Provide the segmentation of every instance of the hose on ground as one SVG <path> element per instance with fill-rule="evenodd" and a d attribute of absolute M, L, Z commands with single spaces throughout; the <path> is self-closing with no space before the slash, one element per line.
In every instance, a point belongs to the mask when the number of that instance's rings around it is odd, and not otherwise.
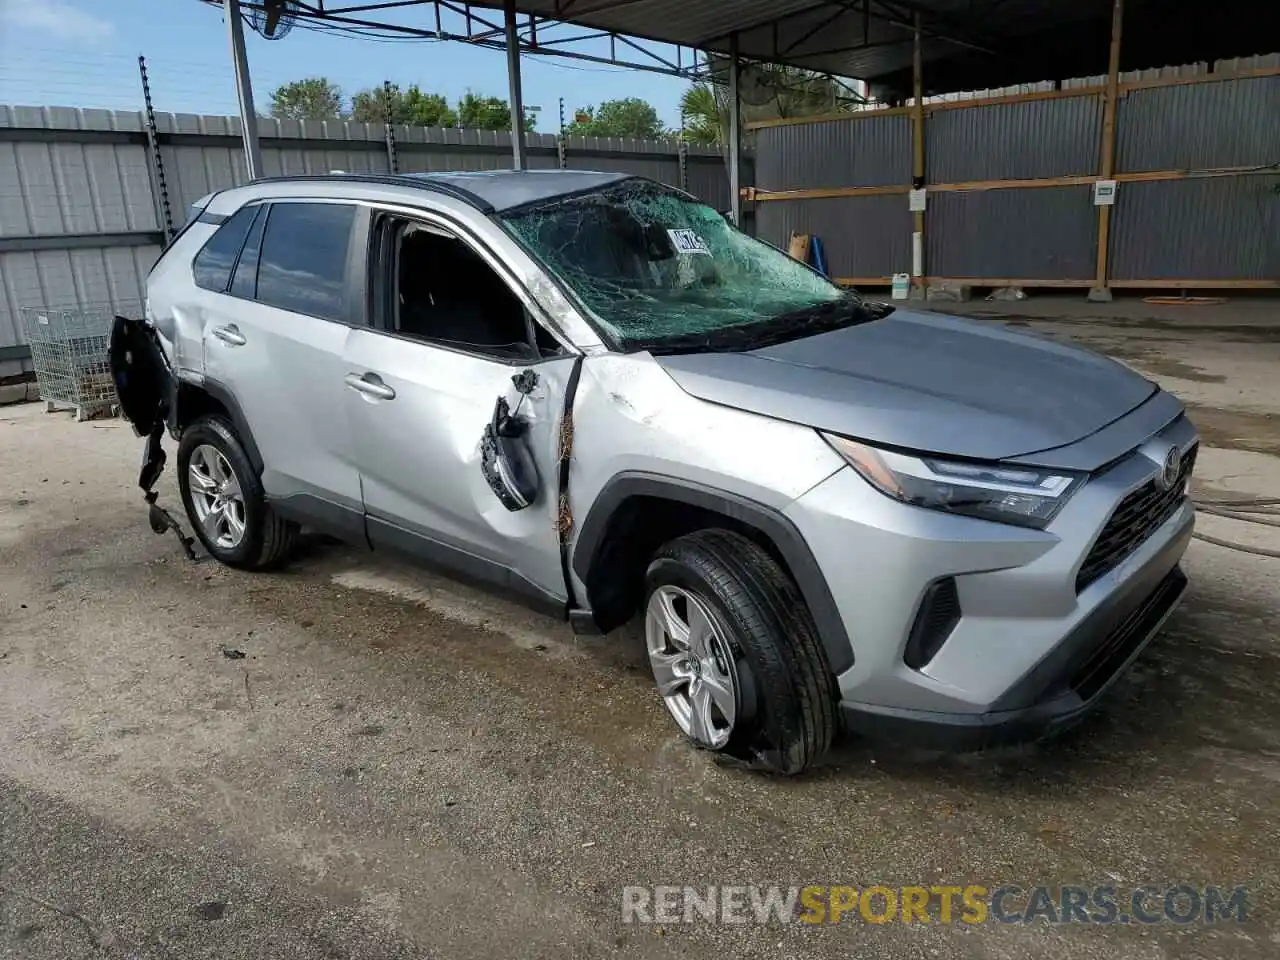
<path fill-rule="evenodd" d="M 1280 498 L 1269 498 L 1257 497 L 1238 499 L 1201 499 L 1194 501 L 1197 510 L 1215 516 L 1241 522 L 1280 528 Z M 1194 538 L 1210 544 L 1256 556 L 1280 559 L 1280 550 L 1258 547 L 1218 538 L 1198 531 L 1193 534 Z"/>

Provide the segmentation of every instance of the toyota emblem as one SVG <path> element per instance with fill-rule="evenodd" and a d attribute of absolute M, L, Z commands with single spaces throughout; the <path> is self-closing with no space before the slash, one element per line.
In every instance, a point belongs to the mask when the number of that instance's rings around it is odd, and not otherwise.
<path fill-rule="evenodd" d="M 1157 479 L 1161 489 L 1168 490 L 1174 487 L 1178 482 L 1182 468 L 1182 457 L 1178 448 L 1174 447 L 1168 451 L 1164 460 L 1162 469 Z"/>

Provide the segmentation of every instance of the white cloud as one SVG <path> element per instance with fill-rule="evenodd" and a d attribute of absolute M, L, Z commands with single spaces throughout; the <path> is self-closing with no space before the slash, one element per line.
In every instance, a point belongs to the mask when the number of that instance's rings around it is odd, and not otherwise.
<path fill-rule="evenodd" d="M 44 34 L 60 40 L 88 45 L 105 42 L 114 36 L 115 28 L 110 21 L 78 8 L 65 0 L 0 0 L 0 30 L 7 28 L 23 29 Z"/>

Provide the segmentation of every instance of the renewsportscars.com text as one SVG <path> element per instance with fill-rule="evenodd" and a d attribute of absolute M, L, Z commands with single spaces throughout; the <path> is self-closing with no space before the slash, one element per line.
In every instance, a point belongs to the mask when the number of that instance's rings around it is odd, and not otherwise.
<path fill-rule="evenodd" d="M 1143 885 L 1129 888 L 1106 885 L 1017 886 L 951 885 L 930 884 L 894 887 L 838 885 L 777 886 L 747 885 L 706 886 L 625 886 L 621 892 L 622 922 L 647 924 L 712 923 L 740 924 L 797 923 L 816 925 L 847 923 L 980 924 L 984 923 L 1129 924 L 1244 922 L 1248 912 L 1248 896 L 1245 887 Z"/>

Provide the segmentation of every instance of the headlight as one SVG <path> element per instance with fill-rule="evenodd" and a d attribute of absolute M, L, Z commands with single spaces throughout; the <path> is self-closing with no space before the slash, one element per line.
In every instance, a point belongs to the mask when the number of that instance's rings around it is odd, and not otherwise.
<path fill-rule="evenodd" d="M 875 448 L 846 438 L 824 433 L 823 438 L 849 462 L 860 475 L 885 495 L 905 503 L 978 518 L 1036 528 L 1044 528 L 1059 511 L 1078 486 L 1082 478 L 1069 474 L 1012 466 L 974 464 L 930 458 L 921 458 Z"/>

